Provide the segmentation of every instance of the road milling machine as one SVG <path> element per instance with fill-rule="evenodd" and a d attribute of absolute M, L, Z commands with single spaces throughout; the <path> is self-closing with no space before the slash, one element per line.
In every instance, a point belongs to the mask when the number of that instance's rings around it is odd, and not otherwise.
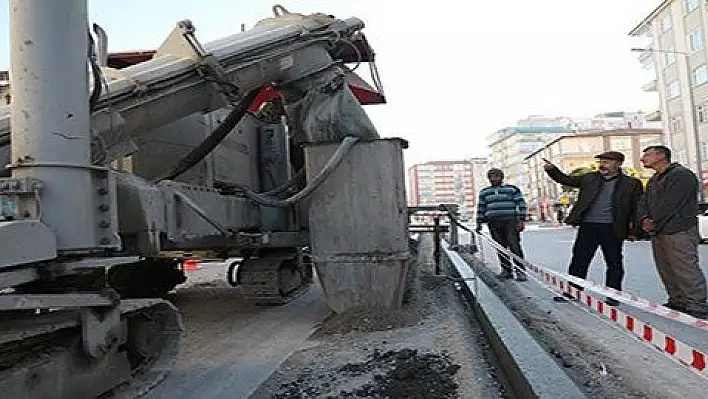
<path fill-rule="evenodd" d="M 185 280 L 183 259 L 196 256 L 243 259 L 233 278 L 245 295 L 261 303 L 282 304 L 306 290 L 312 279 L 312 219 L 325 226 L 328 219 L 311 209 L 312 193 L 330 183 L 343 159 L 357 151 L 364 165 L 380 138 L 360 104 L 385 102 L 372 51 L 362 31 L 364 23 L 356 18 L 340 19 L 324 14 L 301 15 L 274 5 L 272 16 L 232 36 L 201 44 L 190 21 L 180 21 L 156 51 L 107 54 L 107 35 L 98 25 L 87 25 L 87 0 L 10 0 L 11 104 L 0 108 L 0 162 L 7 166 L 0 171 L 0 398 L 73 398 L 143 394 L 165 377 L 177 352 L 182 331 L 181 320 L 174 306 L 160 298 Z M 405 259 L 407 246 L 378 255 L 321 257 L 338 265 L 375 261 L 399 263 Z M 374 88 L 363 81 L 352 70 L 369 67 Z M 403 171 L 401 167 L 390 174 L 401 193 Z M 395 203 L 399 213 L 405 212 L 405 198 Z M 343 275 L 329 274 L 330 283 Z"/>

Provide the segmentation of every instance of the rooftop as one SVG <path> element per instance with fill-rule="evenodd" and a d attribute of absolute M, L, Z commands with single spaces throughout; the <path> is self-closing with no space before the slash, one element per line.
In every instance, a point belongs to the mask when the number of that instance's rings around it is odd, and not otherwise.
<path fill-rule="evenodd" d="M 667 7 L 671 4 L 672 0 L 664 0 L 646 17 L 636 26 L 629 32 L 629 36 L 639 36 L 645 33 L 649 27 L 652 21 Z"/>
<path fill-rule="evenodd" d="M 525 157 L 524 160 L 527 160 L 554 144 L 565 138 L 586 137 L 623 136 L 649 134 L 662 134 L 662 129 L 615 129 L 613 130 L 606 130 L 584 131 L 572 134 L 563 135 L 547 143 L 542 147 Z"/>

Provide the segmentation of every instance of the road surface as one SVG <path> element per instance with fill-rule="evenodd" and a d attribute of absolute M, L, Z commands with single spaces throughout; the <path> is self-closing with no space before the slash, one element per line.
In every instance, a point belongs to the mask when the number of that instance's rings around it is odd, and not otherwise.
<path fill-rule="evenodd" d="M 573 243 L 577 229 L 568 227 L 559 228 L 536 228 L 529 229 L 522 234 L 522 244 L 526 259 L 537 266 L 566 273 L 571 256 Z M 650 242 L 646 241 L 625 242 L 624 253 L 624 262 L 625 274 L 623 285 L 625 291 L 634 293 L 643 298 L 660 303 L 666 302 L 667 297 L 663 285 L 660 280 L 653 260 Z M 690 345 L 705 352 L 708 352 L 708 333 L 689 327 L 668 319 L 638 310 L 622 303 L 619 308 Z M 599 248 L 590 266 L 587 279 L 597 283 L 604 284 L 605 272 L 605 265 L 601 252 Z M 708 245 L 700 245 L 699 250 L 700 265 L 704 273 L 708 277 Z M 466 238 L 466 234 L 461 234 L 462 244 Z M 493 269 L 499 265 L 492 265 Z"/>

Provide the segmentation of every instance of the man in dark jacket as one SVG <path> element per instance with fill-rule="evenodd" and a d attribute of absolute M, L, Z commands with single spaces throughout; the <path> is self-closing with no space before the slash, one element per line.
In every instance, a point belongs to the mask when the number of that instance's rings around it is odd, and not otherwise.
<path fill-rule="evenodd" d="M 641 182 L 622 173 L 621 166 L 625 156 L 621 152 L 609 151 L 595 156 L 599 164 L 599 170 L 580 176 L 569 176 L 565 174 L 547 160 L 544 169 L 553 180 L 565 186 L 579 188 L 577 200 L 565 222 L 579 227 L 574 245 L 569 271 L 570 275 L 585 279 L 591 262 L 599 245 L 603 253 L 607 267 L 605 285 L 620 291 L 624 274 L 623 263 L 623 243 L 626 238 L 635 236 L 635 225 L 637 206 L 643 191 Z M 617 305 L 616 301 L 608 297 L 608 304 Z"/>
<path fill-rule="evenodd" d="M 671 151 L 663 146 L 653 146 L 645 149 L 641 160 L 646 167 L 657 171 L 647 183 L 647 190 L 640 203 L 638 218 L 642 227 L 652 238 L 652 249 L 658 272 L 668 294 L 668 302 L 665 306 L 701 318 L 708 318 L 706 279 L 699 266 L 698 254 L 699 236 L 697 225 L 699 180 L 693 172 L 677 163 L 671 163 Z"/>

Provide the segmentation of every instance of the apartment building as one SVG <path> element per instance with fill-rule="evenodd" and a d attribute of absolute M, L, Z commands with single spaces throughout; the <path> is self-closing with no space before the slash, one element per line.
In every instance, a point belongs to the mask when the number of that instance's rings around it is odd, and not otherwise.
<path fill-rule="evenodd" d="M 524 160 L 525 157 L 534 152 L 550 141 L 570 132 L 569 127 L 555 126 L 526 126 L 511 127 L 499 130 L 488 137 L 489 147 L 491 151 L 489 162 L 490 166 L 502 169 L 505 173 L 505 181 L 510 184 L 514 184 L 523 189 L 529 185 L 527 164 Z"/>
<path fill-rule="evenodd" d="M 708 48 L 706 44 L 706 27 L 708 27 L 708 2 L 704 0 L 667 0 L 658 2 L 658 6 L 635 27 L 630 31 L 630 36 L 636 37 L 643 42 L 640 48 L 632 49 L 639 53 L 639 60 L 644 71 L 648 74 L 647 83 L 641 88 L 647 92 L 657 92 L 659 101 L 658 106 L 662 119 L 666 145 L 670 147 L 675 155 L 675 160 L 693 169 L 704 181 L 708 176 L 708 84 Z"/>
<path fill-rule="evenodd" d="M 413 165 L 408 171 L 409 189 L 409 205 L 437 205 L 443 203 L 454 203 L 459 205 L 460 214 L 468 219 L 474 215 L 476 203 L 476 193 L 480 184 L 484 184 L 484 181 L 478 182 L 476 176 L 486 175 L 486 159 L 480 158 L 473 158 L 468 160 L 456 161 L 436 161 Z"/>
<path fill-rule="evenodd" d="M 566 173 L 571 173 L 576 169 L 589 166 L 595 162 L 594 156 L 600 153 L 612 150 L 622 152 L 626 157 L 623 166 L 635 169 L 642 179 L 648 179 L 653 172 L 642 167 L 640 160 L 642 150 L 651 145 L 659 145 L 664 143 L 664 135 L 662 129 L 618 129 L 612 130 L 587 131 L 559 137 L 524 158 L 529 172 L 529 185 L 524 189 L 529 208 L 529 213 L 536 219 L 541 219 L 541 214 L 548 216 L 553 215 L 556 209 L 560 206 L 564 207 L 572 203 L 572 196 L 563 193 L 561 185 L 554 182 L 548 177 L 543 168 L 543 158 L 548 159 Z"/>
<path fill-rule="evenodd" d="M 651 119 L 656 117 L 656 115 L 648 115 L 642 112 L 635 112 L 618 111 L 614 112 L 607 112 L 599 114 L 586 118 L 572 118 L 572 130 L 577 131 L 604 130 L 631 129 L 654 128 L 661 128 L 661 123 Z"/>
<path fill-rule="evenodd" d="M 10 94 L 9 71 L 0 71 L 0 106 L 5 105 L 9 105 L 10 101 Z"/>

